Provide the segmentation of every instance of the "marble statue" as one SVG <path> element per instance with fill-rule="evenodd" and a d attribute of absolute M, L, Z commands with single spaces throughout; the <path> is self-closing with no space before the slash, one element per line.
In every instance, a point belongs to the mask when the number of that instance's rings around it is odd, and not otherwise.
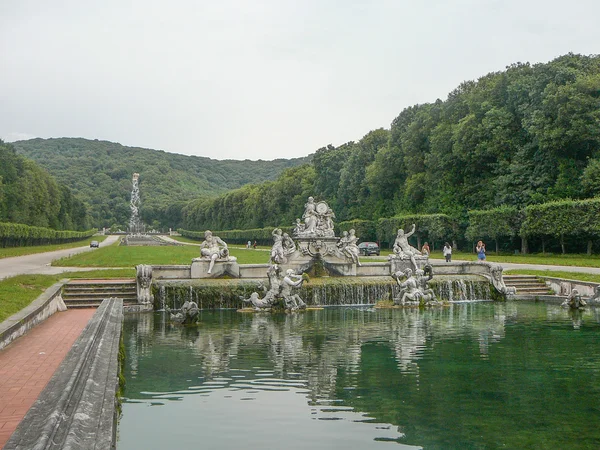
<path fill-rule="evenodd" d="M 279 299 L 283 300 L 286 309 L 295 310 L 306 308 L 306 304 L 297 294 L 293 294 L 292 289 L 301 287 L 303 280 L 302 275 L 296 275 L 292 269 L 287 270 L 285 276 L 281 277 L 281 270 L 278 265 L 272 264 L 268 269 L 267 274 L 269 281 L 269 288 L 261 299 L 258 292 L 253 292 L 248 299 L 241 297 L 242 302 L 251 303 L 256 310 L 261 310 L 270 309 L 275 303 Z"/>
<path fill-rule="evenodd" d="M 292 238 L 290 237 L 288 233 L 283 233 L 283 241 L 282 243 L 284 255 L 286 257 L 292 254 L 296 251 L 296 245 Z"/>
<path fill-rule="evenodd" d="M 394 304 L 402 306 L 411 305 L 435 306 L 441 304 L 437 299 L 433 290 L 429 287 L 428 283 L 433 277 L 433 269 L 431 265 L 427 264 L 423 269 L 416 269 L 413 276 L 413 269 L 407 268 L 403 271 L 397 271 L 392 276 L 397 283 L 400 289 L 398 294 L 394 299 Z"/>
<path fill-rule="evenodd" d="M 136 276 L 137 298 L 138 303 L 147 304 L 153 303 L 154 298 L 151 291 L 152 277 L 152 265 L 136 265 Z"/>
<path fill-rule="evenodd" d="M 215 237 L 209 229 L 205 233 L 205 240 L 200 244 L 201 257 L 205 259 L 210 259 L 210 264 L 207 273 L 211 273 L 216 259 L 229 258 L 229 251 L 226 243 L 216 235 Z"/>
<path fill-rule="evenodd" d="M 315 203 L 314 198 L 309 197 L 305 206 L 305 210 L 302 217 L 304 224 L 300 223 L 300 219 L 296 219 L 296 224 L 294 230 L 294 237 L 334 237 L 334 221 L 335 215 L 332 209 L 324 202 Z"/>
<path fill-rule="evenodd" d="M 422 293 L 422 300 L 426 306 L 432 306 L 441 304 L 437 300 L 437 299 L 433 290 L 429 287 L 428 283 L 433 277 L 433 269 L 431 265 L 427 264 L 423 269 L 417 269 L 415 272 L 415 277 L 417 281 L 417 287 Z"/>
<path fill-rule="evenodd" d="M 408 304 L 411 305 L 418 305 L 419 301 L 422 296 L 422 291 L 418 289 L 416 278 L 413 276 L 413 272 L 410 268 L 406 268 L 403 272 L 401 271 L 394 273 L 392 276 L 396 281 L 400 289 L 398 296 L 394 298 L 394 304 L 403 306 Z M 407 279 L 405 281 L 401 281 L 402 277 Z"/>
<path fill-rule="evenodd" d="M 259 310 L 269 308 L 273 305 L 272 304 L 266 297 L 262 299 L 260 298 L 258 293 L 257 292 L 253 292 L 248 299 L 242 298 L 242 301 L 251 303 L 253 305 L 254 309 Z"/>
<path fill-rule="evenodd" d="M 594 295 L 588 299 L 588 303 L 593 304 L 600 304 L 600 285 L 597 285 L 594 289 Z"/>
<path fill-rule="evenodd" d="M 561 305 L 562 307 L 574 309 L 581 309 L 587 306 L 586 301 L 582 298 L 577 289 L 573 289 L 565 301 Z"/>
<path fill-rule="evenodd" d="M 303 280 L 302 275 L 295 274 L 293 269 L 288 269 L 285 276 L 282 281 L 281 288 L 281 295 L 284 301 L 286 308 L 291 310 L 304 309 L 306 308 L 306 304 L 300 297 L 298 294 L 292 294 L 292 289 L 301 287 Z"/>
<path fill-rule="evenodd" d="M 274 264 L 284 264 L 286 261 L 283 246 L 283 234 L 281 229 L 277 228 L 273 230 L 272 235 L 274 243 L 273 244 L 270 255 L 271 263 Z"/>
<path fill-rule="evenodd" d="M 355 265 L 361 266 L 359 258 L 360 251 L 357 244 L 358 239 L 355 234 L 355 230 L 351 229 L 348 233 L 347 231 L 342 232 L 342 236 L 339 241 L 337 245 L 340 249 L 341 253 L 352 260 Z"/>
<path fill-rule="evenodd" d="M 516 288 L 512 287 L 506 286 L 503 279 L 503 267 L 498 264 L 490 264 L 491 279 L 492 283 L 497 291 L 503 294 L 508 295 L 516 295 Z"/>
<path fill-rule="evenodd" d="M 193 324 L 197 323 L 199 316 L 199 309 L 196 303 L 192 300 L 186 300 L 182 306 L 179 312 L 174 314 L 170 312 L 170 308 L 166 310 L 170 313 L 170 320 L 174 322 L 186 325 L 189 324 Z"/>
<path fill-rule="evenodd" d="M 304 223 L 303 224 L 300 218 L 297 218 L 294 224 L 293 234 L 294 236 L 298 236 L 302 234 L 305 231 L 306 227 Z"/>
<path fill-rule="evenodd" d="M 419 250 L 411 246 L 408 241 L 408 238 L 414 234 L 416 226 L 413 223 L 411 232 L 405 233 L 403 229 L 398 229 L 397 236 L 394 243 L 393 247 L 394 257 L 401 259 L 410 259 L 411 263 L 412 263 L 415 270 L 419 267 L 416 262 L 415 256 L 421 256 L 422 254 Z"/>

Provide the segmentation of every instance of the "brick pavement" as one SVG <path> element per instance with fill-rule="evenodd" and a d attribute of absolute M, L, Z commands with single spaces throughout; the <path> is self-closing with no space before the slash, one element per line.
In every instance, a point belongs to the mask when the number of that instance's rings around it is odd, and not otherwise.
<path fill-rule="evenodd" d="M 48 382 L 94 313 L 97 309 L 72 309 L 62 312 L 56 313 L 45 321 L 32 329 L 26 334 L 13 342 L 0 352 L 0 448 L 4 447 L 9 438 Z"/>

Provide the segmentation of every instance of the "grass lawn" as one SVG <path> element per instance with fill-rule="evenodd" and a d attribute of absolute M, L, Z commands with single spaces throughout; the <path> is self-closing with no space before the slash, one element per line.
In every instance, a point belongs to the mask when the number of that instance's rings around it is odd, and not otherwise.
<path fill-rule="evenodd" d="M 89 243 L 93 240 L 100 242 L 104 241 L 107 236 L 95 236 L 79 241 L 70 243 L 39 246 L 13 247 L 7 248 L 0 248 L 0 258 L 12 257 L 53 251 L 58 250 L 74 248 L 85 246 L 89 246 Z"/>
<path fill-rule="evenodd" d="M 21 275 L 5 279 L 0 281 L 0 323 L 9 317 L 28 305 L 40 295 L 48 288 L 58 281 L 64 278 L 135 278 L 135 269 L 131 269 L 122 269 L 98 270 L 82 272 L 67 272 L 55 275 Z"/>
<path fill-rule="evenodd" d="M 594 255 L 590 256 L 583 254 L 554 254 L 550 253 L 540 254 L 529 254 L 525 255 L 521 254 L 501 254 L 497 255 L 492 252 L 488 252 L 486 258 L 486 262 L 513 263 L 551 265 L 591 267 L 600 267 L 600 255 Z M 452 256 L 453 260 L 458 260 L 473 261 L 477 260 L 477 254 L 469 252 L 461 252 L 455 251 Z M 441 252 L 433 252 L 429 257 L 433 259 L 442 259 L 444 258 Z"/>
<path fill-rule="evenodd" d="M 192 259 L 201 256 L 198 246 L 123 246 L 113 245 L 88 252 L 61 259 L 53 262 L 53 266 L 72 267 L 133 267 L 139 264 L 164 265 L 180 265 L 191 264 Z M 230 247 L 230 254 L 236 257 L 239 264 L 269 263 L 269 249 L 249 249 L 234 247 Z"/>
<path fill-rule="evenodd" d="M 524 270 L 516 269 L 514 270 L 508 270 L 504 272 L 504 274 L 515 275 L 527 275 L 542 276 L 559 278 L 589 282 L 600 283 L 600 275 L 596 274 L 592 274 L 577 272 L 560 271 L 550 270 Z"/>

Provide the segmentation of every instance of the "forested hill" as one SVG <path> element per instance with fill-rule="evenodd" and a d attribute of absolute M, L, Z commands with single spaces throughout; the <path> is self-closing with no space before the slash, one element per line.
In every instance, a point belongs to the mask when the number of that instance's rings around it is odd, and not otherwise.
<path fill-rule="evenodd" d="M 31 160 L 17 154 L 13 146 L 0 140 L 0 222 L 8 222 L 58 230 L 77 230 L 82 231 L 90 229 L 90 223 L 84 203 L 76 198 L 66 186 L 57 182 L 53 177 Z M 11 238 L 11 235 L 4 234 L 3 238 Z M 43 237 L 39 235 L 29 237 Z"/>
<path fill-rule="evenodd" d="M 177 226 L 182 204 L 191 199 L 214 196 L 250 183 L 257 183 L 277 178 L 284 169 L 300 165 L 309 161 L 309 157 L 294 159 L 279 159 L 271 161 L 231 160 L 215 160 L 209 158 L 168 153 L 163 151 L 124 146 L 111 142 L 78 138 L 60 138 L 56 139 L 33 139 L 14 143 L 17 152 L 33 160 L 46 169 L 60 181 L 70 187 L 78 197 L 88 203 L 94 226 L 115 226 L 126 227 L 130 214 L 129 205 L 132 173 L 140 173 L 139 185 L 142 204 L 141 210 L 143 220 L 150 225 Z"/>
<path fill-rule="evenodd" d="M 310 165 L 288 171 L 274 182 L 258 186 L 247 186 L 208 202 L 197 201 L 185 207 L 184 226 L 189 230 L 214 229 L 218 230 L 256 228 L 289 224 L 302 214 L 307 195 L 328 201 L 339 221 L 355 219 L 376 220 L 397 215 L 443 213 L 456 217 L 463 224 L 467 210 L 487 209 L 506 205 L 518 208 L 564 198 L 581 199 L 600 195 L 600 56 L 567 54 L 547 63 L 516 63 L 502 71 L 488 74 L 475 81 L 465 81 L 447 96 L 446 100 L 406 107 L 392 122 L 390 130 L 374 130 L 357 142 L 322 148 L 314 154 Z"/>

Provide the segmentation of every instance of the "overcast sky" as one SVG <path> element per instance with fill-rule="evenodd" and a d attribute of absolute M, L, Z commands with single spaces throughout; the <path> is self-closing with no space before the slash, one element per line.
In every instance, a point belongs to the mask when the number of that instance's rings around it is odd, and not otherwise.
<path fill-rule="evenodd" d="M 362 137 L 371 130 L 388 126 L 405 107 L 447 98 L 447 94 L 465 80 L 472 80 L 516 62 L 547 62 L 565 53 L 600 54 L 599 0 L 455 0 L 213 0 L 0 0 L 0 138 L 9 141 L 39 137 L 80 137 L 113 141 L 126 145 L 222 159 L 269 159 L 305 156 L 330 143 L 336 146 Z"/>

